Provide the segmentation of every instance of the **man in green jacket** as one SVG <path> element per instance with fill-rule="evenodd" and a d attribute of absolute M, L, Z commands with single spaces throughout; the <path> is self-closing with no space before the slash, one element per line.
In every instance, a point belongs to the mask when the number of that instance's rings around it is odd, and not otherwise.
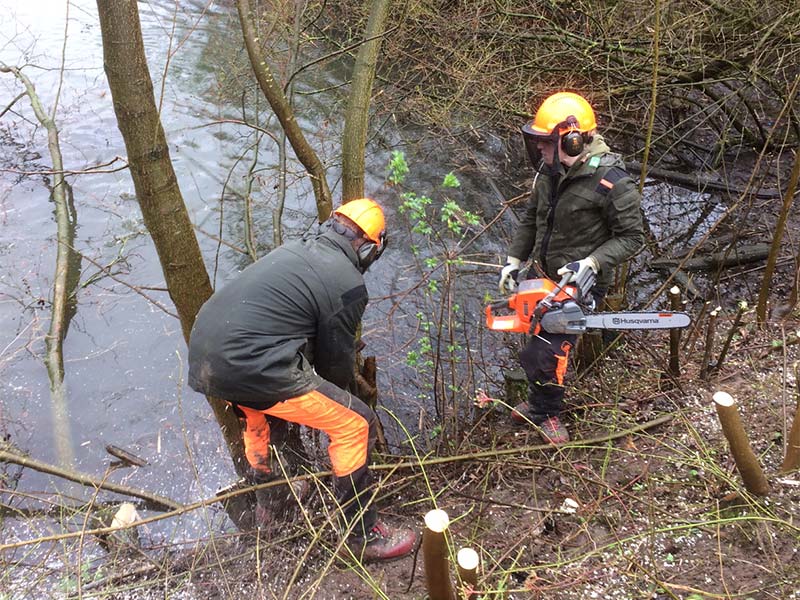
<path fill-rule="evenodd" d="M 380 257 L 386 245 L 385 220 L 381 207 L 367 198 L 350 201 L 336 209 L 319 234 L 282 245 L 248 267 L 232 281 L 214 293 L 198 313 L 191 334 L 189 348 L 189 384 L 194 390 L 229 401 L 244 422 L 243 435 L 246 455 L 255 483 L 273 480 L 270 463 L 270 420 L 288 421 L 324 431 L 329 437 L 328 452 L 334 475 L 334 491 L 343 516 L 343 528 L 351 532 L 346 544 L 362 562 L 397 558 L 412 551 L 417 537 L 412 529 L 392 527 L 380 521 L 372 504 L 368 460 L 376 438 L 377 417 L 371 408 L 347 391 L 355 376 L 356 334 L 369 298 L 362 274 Z M 257 495 L 256 521 L 265 526 L 271 518 L 268 495 Z"/>
<path fill-rule="evenodd" d="M 597 303 L 601 300 L 612 281 L 614 269 L 639 250 L 643 242 L 641 198 L 636 184 L 626 172 L 620 156 L 613 153 L 596 130 L 595 114 L 588 102 L 577 93 L 559 92 L 546 98 L 533 119 L 522 127 L 523 138 L 532 163 L 537 169 L 527 210 L 515 234 L 498 284 L 502 293 L 515 290 L 521 264 L 531 256 L 535 269 L 558 282 L 567 273 L 584 295 L 590 291 Z M 559 417 L 564 405 L 564 381 L 570 352 L 578 336 L 567 334 L 551 334 L 543 331 L 537 336 L 533 336 L 520 354 L 520 360 L 529 381 L 529 398 L 511 411 L 514 422 L 536 424 L 546 442 L 556 444 L 568 442 L 569 436 Z"/>

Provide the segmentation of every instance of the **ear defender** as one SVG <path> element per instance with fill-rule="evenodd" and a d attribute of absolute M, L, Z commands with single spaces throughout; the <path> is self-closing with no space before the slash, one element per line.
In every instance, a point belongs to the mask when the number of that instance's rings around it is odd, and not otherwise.
<path fill-rule="evenodd" d="M 357 251 L 357 254 L 359 262 L 362 266 L 369 266 L 375 259 L 378 252 L 378 244 L 369 241 L 362 244 Z"/>
<path fill-rule="evenodd" d="M 569 116 L 565 121 L 566 126 L 571 129 L 566 133 L 561 136 L 561 148 L 566 155 L 572 157 L 578 156 L 583 152 L 585 144 L 584 136 L 579 130 L 579 124 L 577 120 L 574 116 Z"/>
<path fill-rule="evenodd" d="M 377 260 L 379 259 L 386 247 L 387 240 L 385 231 L 380 233 L 380 239 L 378 243 L 370 241 L 364 242 L 357 251 L 359 262 L 362 266 L 367 267 Z"/>

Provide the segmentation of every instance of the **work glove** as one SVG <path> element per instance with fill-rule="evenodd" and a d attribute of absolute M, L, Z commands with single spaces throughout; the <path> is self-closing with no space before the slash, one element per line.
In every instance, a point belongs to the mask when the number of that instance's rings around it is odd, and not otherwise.
<path fill-rule="evenodd" d="M 517 258 L 509 256 L 508 255 L 506 265 L 502 268 L 498 286 L 500 293 L 512 292 L 516 289 L 518 280 L 521 261 Z"/>
<path fill-rule="evenodd" d="M 592 255 L 581 260 L 569 263 L 558 269 L 557 274 L 563 276 L 571 272 L 571 276 L 567 283 L 574 282 L 577 286 L 581 295 L 586 296 L 595 283 L 596 277 L 599 270 L 599 265 L 597 261 Z"/>

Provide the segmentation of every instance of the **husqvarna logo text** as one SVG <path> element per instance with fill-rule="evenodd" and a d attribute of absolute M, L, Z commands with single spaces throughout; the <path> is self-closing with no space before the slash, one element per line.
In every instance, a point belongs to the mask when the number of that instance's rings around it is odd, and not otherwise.
<path fill-rule="evenodd" d="M 633 325 L 656 324 L 660 323 L 658 318 L 639 318 L 617 317 L 612 317 L 612 323 L 615 325 Z"/>

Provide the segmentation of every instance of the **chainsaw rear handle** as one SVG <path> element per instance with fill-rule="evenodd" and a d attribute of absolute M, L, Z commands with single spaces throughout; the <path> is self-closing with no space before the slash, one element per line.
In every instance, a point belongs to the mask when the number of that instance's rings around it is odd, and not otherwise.
<path fill-rule="evenodd" d="M 490 303 L 487 308 L 491 311 L 504 310 L 510 310 L 509 302 L 508 299 L 504 299 Z"/>
<path fill-rule="evenodd" d="M 486 321 L 488 327 L 495 330 L 502 331 L 522 332 L 524 328 L 516 312 L 508 315 L 497 315 L 494 311 L 501 310 L 511 310 L 509 303 L 506 299 L 501 301 L 497 301 L 487 305 L 485 309 Z"/>

